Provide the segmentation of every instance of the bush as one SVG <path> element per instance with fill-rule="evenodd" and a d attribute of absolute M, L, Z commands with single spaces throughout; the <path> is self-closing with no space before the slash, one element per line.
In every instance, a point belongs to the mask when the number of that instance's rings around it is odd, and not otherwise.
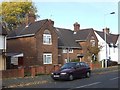
<path fill-rule="evenodd" d="M 39 76 L 44 75 L 46 74 L 38 73 L 40 74 L 36 74 L 35 76 Z"/>
<path fill-rule="evenodd" d="M 31 73 L 29 72 L 25 72 L 24 74 L 25 78 L 27 76 L 31 76 Z"/>
<path fill-rule="evenodd" d="M 79 62 L 81 60 L 77 59 L 72 59 L 71 62 Z"/>
<path fill-rule="evenodd" d="M 115 61 L 112 61 L 111 66 L 114 66 L 119 64 Z"/>

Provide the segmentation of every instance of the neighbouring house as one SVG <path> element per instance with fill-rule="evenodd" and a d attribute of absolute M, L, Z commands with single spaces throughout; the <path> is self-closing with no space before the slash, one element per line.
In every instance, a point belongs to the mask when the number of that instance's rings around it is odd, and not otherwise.
<path fill-rule="evenodd" d="M 58 36 L 58 60 L 60 64 L 64 64 L 65 63 L 73 60 L 74 59 L 78 59 L 77 56 L 77 55 L 82 53 L 82 48 L 80 44 L 76 42 L 74 36 L 74 32 L 73 31 L 69 29 L 59 28 L 55 28 Z"/>
<path fill-rule="evenodd" d="M 89 56 L 87 55 L 88 51 L 91 52 L 87 49 L 89 49 L 89 47 L 96 47 L 94 46 L 98 47 L 98 40 L 94 32 L 94 29 L 92 28 L 84 29 L 80 29 L 80 24 L 76 23 L 74 25 L 74 33 L 75 41 L 81 45 L 82 49 L 82 54 L 84 55 L 83 60 L 90 63 L 91 61 L 91 57 L 93 56 Z M 76 25 L 76 29 L 75 27 Z M 92 54 L 94 54 L 93 52 Z"/>
<path fill-rule="evenodd" d="M 110 33 L 110 29 L 109 28 L 105 28 L 105 29 L 102 30 L 104 31 L 95 31 L 95 33 L 98 39 L 98 43 L 100 47 L 101 46 L 102 47 L 99 53 L 99 60 L 101 61 L 105 59 L 108 59 L 112 61 L 117 61 L 118 63 L 119 59 L 118 61 L 118 56 L 119 42 L 118 37 L 120 36 L 117 34 L 112 34 Z"/>
<path fill-rule="evenodd" d="M 6 49 L 6 41 L 7 33 L 3 24 L 4 23 L 0 23 L 0 70 L 6 70 L 6 59 L 5 55 Z"/>
<path fill-rule="evenodd" d="M 58 37 L 58 48 L 59 50 L 58 55 L 59 53 L 58 61 L 62 64 L 63 64 L 70 61 L 74 59 L 78 59 L 78 55 L 79 56 L 83 57 L 80 59 L 79 57 L 80 61 L 83 61 L 89 63 L 91 62 L 91 55 L 89 58 L 86 54 L 88 45 L 89 46 L 97 46 L 98 48 L 98 41 L 96 36 L 94 32 L 94 29 L 91 28 L 87 29 L 80 29 L 80 24 L 77 23 L 77 22 L 73 24 L 74 28 L 74 30 L 67 29 L 61 28 L 56 28 L 56 30 Z"/>

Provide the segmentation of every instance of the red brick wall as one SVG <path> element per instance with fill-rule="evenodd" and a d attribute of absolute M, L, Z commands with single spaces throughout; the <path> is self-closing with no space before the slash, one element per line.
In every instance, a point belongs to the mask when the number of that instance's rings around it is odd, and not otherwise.
<path fill-rule="evenodd" d="M 13 69 L 0 71 L 1 73 L 2 71 L 2 78 L 9 78 L 20 77 L 24 77 L 24 69 L 22 68 L 20 69 Z"/>
<path fill-rule="evenodd" d="M 38 30 L 40 31 L 36 34 L 35 39 L 36 37 L 36 41 L 37 45 L 36 43 L 37 53 L 37 58 L 39 62 L 37 62 L 41 65 L 43 65 L 43 53 L 52 53 L 52 64 L 58 64 L 58 37 L 53 27 L 49 25 L 49 21 L 48 23 L 44 25 L 45 26 L 40 29 L 42 30 Z M 49 30 L 52 37 L 52 45 L 47 45 L 43 44 L 43 36 L 44 32 L 46 29 Z"/>
<path fill-rule="evenodd" d="M 22 52 L 24 55 L 23 60 L 23 64 L 24 66 L 28 66 L 37 64 L 36 60 L 37 62 L 36 57 L 36 45 L 35 38 L 33 37 L 24 37 L 26 38 L 22 37 L 24 38 L 10 39 L 8 39 L 7 42 L 7 52 L 15 53 Z"/>
<path fill-rule="evenodd" d="M 45 69 L 44 66 L 37 66 L 35 69 L 36 74 L 44 74 L 45 73 Z"/>
<path fill-rule="evenodd" d="M 40 74 L 50 74 L 54 71 L 55 71 L 59 70 L 61 66 L 57 64 L 58 65 L 51 65 L 37 66 L 33 66 L 26 69 L 22 68 L 18 69 L 12 69 L 8 70 L 0 71 L 1 74 L 2 72 L 2 78 L 9 78 L 20 77 L 24 77 L 25 75 L 24 74 L 25 72 L 30 73 L 31 76 L 34 76 Z M 91 63 L 93 64 L 88 63 L 93 71 L 93 69 L 101 68 L 101 63 Z"/>
<path fill-rule="evenodd" d="M 87 45 L 90 43 L 86 42 L 79 42 L 79 43 L 82 47 L 82 51 L 84 55 L 84 58 L 83 56 L 82 61 L 89 62 L 87 58 L 89 57 L 86 57 L 86 55 Z"/>
<path fill-rule="evenodd" d="M 99 63 L 88 63 L 91 69 L 91 70 L 101 68 L 102 67 L 101 63 L 97 62 Z"/>
<path fill-rule="evenodd" d="M 54 71 L 55 71 L 59 70 L 61 66 L 57 65 L 45 65 L 43 66 L 39 66 L 35 67 L 35 71 L 36 75 L 39 74 L 49 74 L 53 72 Z"/>

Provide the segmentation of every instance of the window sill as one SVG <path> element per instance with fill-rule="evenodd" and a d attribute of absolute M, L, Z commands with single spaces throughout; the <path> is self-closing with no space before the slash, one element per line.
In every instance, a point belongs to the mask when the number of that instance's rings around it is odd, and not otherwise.
<path fill-rule="evenodd" d="M 51 63 L 44 63 L 42 64 L 47 64 L 48 65 L 49 64 L 53 64 Z"/>
<path fill-rule="evenodd" d="M 45 45 L 52 45 L 52 43 L 48 44 L 49 43 L 42 43 Z"/>

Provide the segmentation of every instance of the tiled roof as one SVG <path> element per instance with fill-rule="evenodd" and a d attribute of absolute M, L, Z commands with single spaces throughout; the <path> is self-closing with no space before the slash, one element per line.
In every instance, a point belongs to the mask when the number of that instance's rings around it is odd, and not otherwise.
<path fill-rule="evenodd" d="M 59 47 L 63 47 L 63 48 L 67 47 L 71 48 L 69 47 L 76 48 L 81 48 L 81 47 L 76 41 L 76 40 L 85 41 L 86 41 L 89 35 L 93 29 L 94 28 L 82 29 L 80 30 L 75 33 L 73 33 L 75 32 L 69 29 L 59 28 L 55 27 L 55 30 L 58 36 L 58 45 Z M 34 23 L 29 24 L 28 28 L 25 24 L 24 24 L 17 28 L 17 30 L 11 31 L 8 36 L 8 38 L 13 38 L 27 36 L 32 36 L 36 34 L 34 33 L 37 33 L 40 29 L 48 20 L 49 19 L 45 19 L 43 20 L 37 21 Z M 108 35 L 107 36 L 107 43 L 111 43 L 115 44 L 118 38 L 118 35 L 110 34 Z M 95 31 L 101 36 L 104 40 L 104 33 L 99 31 Z"/>
<path fill-rule="evenodd" d="M 11 31 L 8 36 L 8 40 L 10 38 L 14 38 L 26 36 L 31 36 L 36 34 L 34 33 L 37 33 L 40 28 L 49 20 L 48 19 L 42 20 L 41 20 L 31 24 L 30 23 L 28 27 L 24 26 L 26 25 L 24 24 L 17 28 L 17 30 Z M 56 33 L 57 33 L 59 38 L 58 41 L 58 46 L 61 47 L 66 47 L 77 48 L 81 48 L 81 47 L 77 42 L 76 44 L 75 39 L 73 35 L 73 31 L 68 29 L 56 28 L 55 29 Z"/>
<path fill-rule="evenodd" d="M 17 37 L 30 36 L 35 34 L 43 25 L 44 24 L 47 22 L 47 19 L 43 20 L 37 21 L 34 23 L 32 23 L 27 26 L 24 24 L 17 28 L 17 30 L 11 31 L 8 36 L 8 38 L 14 38 L 15 37 L 16 38 Z"/>
<path fill-rule="evenodd" d="M 76 32 L 76 34 L 74 34 L 76 40 L 80 40 L 83 41 L 87 40 L 87 38 L 92 30 L 94 29 L 90 28 L 87 28 L 89 29 L 82 29 Z"/>
<path fill-rule="evenodd" d="M 106 34 L 106 40 L 109 45 L 111 43 L 116 44 L 117 41 L 119 36 L 118 34 L 114 34 L 108 33 L 110 34 Z M 105 40 L 104 33 L 105 32 L 97 31 L 95 32 L 104 40 Z"/>
<path fill-rule="evenodd" d="M 73 35 L 74 32 L 73 31 L 69 29 L 57 28 L 56 27 L 56 31 L 58 35 L 58 45 L 59 47 L 63 47 L 64 49 L 64 47 L 75 48 L 81 48 L 81 47 L 75 40 L 74 33 Z"/>

